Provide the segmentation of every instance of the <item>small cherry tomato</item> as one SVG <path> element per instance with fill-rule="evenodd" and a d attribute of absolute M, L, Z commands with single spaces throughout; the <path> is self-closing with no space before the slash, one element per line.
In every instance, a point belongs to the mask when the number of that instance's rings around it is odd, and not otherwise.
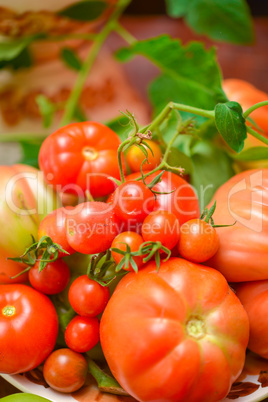
<path fill-rule="evenodd" d="M 142 245 L 144 241 L 142 237 L 137 233 L 129 231 L 125 232 L 123 232 L 116 236 L 116 237 L 113 241 L 111 248 L 116 248 L 122 251 L 126 251 L 127 249 L 127 244 L 130 248 L 131 252 L 138 251 L 140 246 Z M 123 255 L 117 252 L 112 250 L 112 255 L 116 263 L 119 264 L 123 257 Z M 144 265 L 143 260 L 143 258 L 138 256 L 133 257 L 133 258 L 137 265 L 138 269 L 142 267 Z M 123 269 L 128 270 L 133 270 L 133 268 L 130 263 L 129 268 L 122 267 Z"/>
<path fill-rule="evenodd" d="M 81 388 L 84 384 L 86 380 L 88 369 L 87 363 L 85 358 L 81 354 L 66 348 L 62 348 L 64 349 L 59 349 L 50 354 L 50 355 L 46 360 L 43 368 L 43 372 L 44 378 L 48 385 L 55 390 L 60 392 L 67 393 L 73 392 Z"/>
<path fill-rule="evenodd" d="M 164 246 L 171 250 L 178 243 L 180 235 L 180 230 L 179 221 L 176 216 L 172 213 L 166 211 L 158 210 L 160 211 L 155 211 L 149 214 L 145 219 L 142 226 L 142 234 L 144 241 L 150 241 L 155 242 L 160 241 L 162 244 Z"/>
<path fill-rule="evenodd" d="M 29 271 L 29 280 L 32 286 L 37 290 L 45 294 L 51 295 L 59 293 L 65 289 L 70 279 L 70 270 L 68 266 L 65 262 L 60 259 L 55 261 L 47 264 L 44 269 L 40 272 L 39 271 L 40 262 L 38 260 L 36 263 Z"/>
<path fill-rule="evenodd" d="M 90 317 L 94 317 L 101 313 L 104 309 L 109 299 L 110 293 L 109 288 L 101 285 L 95 281 L 91 279 L 86 275 L 82 275 L 74 280 L 69 290 L 69 300 L 72 307 L 76 313 L 82 316 Z"/>
<path fill-rule="evenodd" d="M 78 315 L 71 320 L 68 325 L 65 331 L 65 341 L 68 347 L 76 352 L 84 353 L 92 349 L 99 341 L 99 321 L 97 317 L 83 317 Z"/>
<path fill-rule="evenodd" d="M 116 190 L 114 194 L 113 199 L 115 214 L 124 222 L 142 222 L 149 213 L 154 209 L 155 203 L 155 197 L 151 190 L 147 186 L 141 182 L 133 181 L 128 181 L 119 186 Z"/>
<path fill-rule="evenodd" d="M 145 146 L 146 151 L 147 150 L 148 154 L 147 158 L 148 162 L 147 161 L 143 163 L 143 170 L 145 171 L 152 170 L 158 166 L 161 162 L 162 154 L 161 149 L 157 143 L 151 140 L 147 140 L 143 142 L 148 144 L 151 150 Z M 145 158 L 145 156 L 138 146 L 134 145 L 127 151 L 126 157 L 126 161 L 132 172 L 140 172 L 141 168 L 141 165 Z M 153 152 L 152 154 L 151 149 Z"/>
<path fill-rule="evenodd" d="M 112 206 L 103 202 L 88 202 L 77 205 L 73 210 L 71 214 L 66 218 L 66 225 L 67 241 L 72 248 L 77 251 L 84 254 L 93 254 L 105 251 L 110 247 L 113 240 L 119 232 L 120 227 L 120 223 L 118 219 L 115 215 Z"/>
<path fill-rule="evenodd" d="M 219 239 L 216 231 L 212 225 L 201 219 L 194 219 L 184 223 L 181 227 L 181 234 L 180 239 L 178 243 L 178 250 L 181 256 L 190 261 L 200 263 L 206 261 L 212 257 L 217 251 L 219 247 Z"/>

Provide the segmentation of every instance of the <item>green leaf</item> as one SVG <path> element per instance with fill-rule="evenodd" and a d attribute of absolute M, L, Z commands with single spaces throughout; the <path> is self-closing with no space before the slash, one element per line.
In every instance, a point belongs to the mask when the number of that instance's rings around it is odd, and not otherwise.
<path fill-rule="evenodd" d="M 22 158 L 19 163 L 20 163 L 32 166 L 37 168 L 39 167 L 38 160 L 39 151 L 41 146 L 41 141 L 35 140 L 31 141 L 20 141 L 20 145 L 22 150 L 23 155 Z"/>
<path fill-rule="evenodd" d="M 170 166 L 179 167 L 181 167 L 185 169 L 185 174 L 189 174 L 192 173 L 193 168 L 193 164 L 192 163 L 191 158 L 184 153 L 180 151 L 176 148 L 172 147 L 171 150 L 171 151 L 168 157 L 167 162 Z"/>
<path fill-rule="evenodd" d="M 61 51 L 61 57 L 65 64 L 70 68 L 74 70 L 78 71 L 81 69 L 82 63 L 80 59 L 78 58 L 76 54 L 72 49 L 68 48 L 63 48 Z"/>
<path fill-rule="evenodd" d="M 244 141 L 247 137 L 247 130 L 244 117 L 242 108 L 239 103 L 235 102 L 227 102 L 223 104 L 220 103 L 216 105 L 215 110 L 215 120 L 216 126 L 219 132 L 227 143 L 234 151 L 239 152 L 243 149 L 244 145 Z"/>
<path fill-rule="evenodd" d="M 167 14 L 172 17 L 180 17 L 184 16 L 187 13 L 189 0 L 179 0 L 181 1 L 175 0 L 166 0 L 166 2 Z"/>
<path fill-rule="evenodd" d="M 103 1 L 84 0 L 71 5 L 64 9 L 58 12 L 59 15 L 73 19 L 81 21 L 92 21 L 100 17 L 107 7 L 107 3 Z"/>
<path fill-rule="evenodd" d="M 114 131 L 115 131 L 122 141 L 127 138 L 133 129 L 133 127 L 130 123 L 130 122 L 129 118 L 124 115 L 121 115 L 109 121 L 106 121 L 104 124 L 106 125 Z"/>
<path fill-rule="evenodd" d="M 8 41 L 0 43 L 0 69 L 7 68 L 11 68 L 15 70 L 22 68 L 29 68 L 32 64 L 32 58 L 28 48 L 29 44 L 36 38 L 32 37 L 27 37 L 29 38 L 24 38 L 16 40 Z"/>
<path fill-rule="evenodd" d="M 43 126 L 46 128 L 50 127 L 52 123 L 55 111 L 56 111 L 56 107 L 55 106 L 46 96 L 42 95 L 39 95 L 36 97 L 36 101 L 38 105 L 39 109 L 43 119 Z"/>
<path fill-rule="evenodd" d="M 238 44 L 248 44 L 252 42 L 254 38 L 253 29 L 253 25 L 248 6 L 246 0 L 192 0 L 188 2 L 188 9 L 185 18 L 190 27 L 197 33 L 207 35 L 211 38 L 218 41 L 225 41 Z"/>
<path fill-rule="evenodd" d="M 213 48 L 206 50 L 202 43 L 192 42 L 184 47 L 179 40 L 170 38 L 168 35 L 162 35 L 158 37 L 134 43 L 129 48 L 117 51 L 117 56 L 119 60 L 124 61 L 137 54 L 145 56 L 151 61 L 161 70 L 161 74 L 150 86 L 149 93 L 154 109 L 155 114 L 159 113 L 166 104 L 170 101 L 181 103 L 205 109 L 214 109 L 215 105 L 220 102 L 228 101 L 221 87 L 222 78 L 220 70 L 216 60 L 215 49 Z M 190 114 L 181 113 L 184 117 Z M 199 118 L 198 121 L 204 121 L 204 118 Z"/>
<path fill-rule="evenodd" d="M 268 147 L 264 147 L 260 146 L 261 147 L 253 147 L 246 150 L 238 154 L 230 154 L 231 157 L 236 160 L 243 161 L 252 161 L 267 160 L 268 158 Z"/>
<path fill-rule="evenodd" d="M 191 183 L 194 187 L 198 195 L 201 212 L 211 200 L 216 190 L 225 182 L 234 175 L 231 158 L 228 155 L 223 149 L 217 147 L 211 143 L 206 141 L 200 141 L 195 143 L 191 150 L 192 154 L 191 158 L 193 165 L 193 171 L 191 175 Z"/>

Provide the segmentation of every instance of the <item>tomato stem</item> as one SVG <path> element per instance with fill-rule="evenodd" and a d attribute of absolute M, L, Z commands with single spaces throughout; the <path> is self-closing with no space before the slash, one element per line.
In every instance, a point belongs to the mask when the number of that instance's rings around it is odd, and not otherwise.
<path fill-rule="evenodd" d="M 253 105 L 249 108 L 243 113 L 243 117 L 246 119 L 253 111 L 261 107 L 266 106 L 268 105 L 268 99 L 267 101 L 263 101 L 255 104 Z"/>
<path fill-rule="evenodd" d="M 253 129 L 251 127 L 247 127 L 247 132 L 265 144 L 268 145 L 268 138 L 267 138 L 263 136 Z"/>

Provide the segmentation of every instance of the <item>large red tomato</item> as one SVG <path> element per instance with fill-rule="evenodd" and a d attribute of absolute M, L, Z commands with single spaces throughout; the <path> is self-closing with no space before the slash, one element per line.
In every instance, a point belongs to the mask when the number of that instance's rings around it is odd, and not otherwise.
<path fill-rule="evenodd" d="M 97 122 L 83 122 L 81 123 L 73 123 L 61 128 L 46 138 L 41 147 L 39 155 L 39 164 L 41 169 L 45 174 L 46 180 L 54 186 L 60 191 L 67 193 L 73 193 L 79 196 L 87 189 L 93 197 L 102 197 L 112 192 L 115 188 L 115 183 L 107 177 L 120 178 L 119 168 L 117 158 L 117 149 L 120 143 L 120 140 L 116 133 L 106 126 Z"/>
<path fill-rule="evenodd" d="M 235 286 L 236 293 L 244 307 L 249 317 L 250 333 L 248 348 L 254 352 L 267 359 L 268 357 L 268 321 L 267 317 L 268 303 L 268 280 L 261 281 L 242 283 Z"/>
<path fill-rule="evenodd" d="M 197 196 L 192 186 L 181 177 L 173 173 L 165 171 L 161 178 L 161 181 L 154 186 L 152 190 L 166 194 L 156 194 L 155 210 L 165 210 L 176 215 L 181 225 L 186 221 L 199 217 L 199 205 Z M 126 181 L 133 180 L 140 177 L 140 173 L 134 173 L 127 176 Z M 161 172 L 156 172 L 145 179 L 146 184 L 148 184 Z"/>
<path fill-rule="evenodd" d="M 214 197 L 217 203 L 216 210 L 213 216 L 215 224 L 231 224 L 237 221 L 234 226 L 219 228 L 216 229 L 219 236 L 220 244 L 219 249 L 212 259 L 206 262 L 207 265 L 217 268 L 225 276 L 228 281 L 235 282 L 268 279 L 268 173 L 268 169 L 262 169 L 258 170 L 249 170 L 241 173 L 233 177 L 219 188 Z"/>
<path fill-rule="evenodd" d="M 9 284 L 7 285 L 0 285 L 0 325 L 1 329 L 0 334 L 0 373 L 13 374 L 25 372 L 33 369 L 43 362 L 52 351 L 56 342 L 58 330 L 58 320 L 56 311 L 52 303 L 49 298 L 28 286 L 21 284 Z"/>
<path fill-rule="evenodd" d="M 6 259 L 9 257 L 17 257 L 23 254 L 27 247 L 33 243 L 32 236 L 37 239 L 38 228 L 41 220 L 56 207 L 56 198 L 51 188 L 44 183 L 42 172 L 32 167 L 24 165 L 14 165 L 12 166 L 0 166 L 0 225 L 1 229 L 0 234 L 0 283 L 18 282 L 22 282 L 27 279 L 27 275 L 22 275 L 11 281 L 11 277 L 16 275 L 26 267 L 22 264 Z"/>
<path fill-rule="evenodd" d="M 100 335 L 102 348 L 112 373 L 126 391 L 139 401 L 177 402 L 182 401 L 218 401 L 225 397 L 234 381 L 239 375 L 243 367 L 246 347 L 248 342 L 249 328 L 247 315 L 238 299 L 229 287 L 224 277 L 216 270 L 177 258 L 173 258 L 162 264 L 157 273 L 156 262 L 151 262 L 142 270 L 137 273 L 130 273 L 122 279 L 108 303 L 101 319 Z"/>

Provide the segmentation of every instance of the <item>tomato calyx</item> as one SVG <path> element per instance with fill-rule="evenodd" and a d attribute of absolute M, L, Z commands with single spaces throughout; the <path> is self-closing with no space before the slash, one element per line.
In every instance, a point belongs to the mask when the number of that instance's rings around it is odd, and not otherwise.
<path fill-rule="evenodd" d="M 206 334 L 206 331 L 205 322 L 199 317 L 194 316 L 190 318 L 186 324 L 186 331 L 189 336 L 195 338 L 193 339 L 199 340 L 203 338 Z"/>
<path fill-rule="evenodd" d="M 208 208 L 205 208 L 202 213 L 200 217 L 200 219 L 205 221 L 205 222 L 210 224 L 213 228 L 224 227 L 228 227 L 233 226 L 237 223 L 236 222 L 235 220 L 234 223 L 227 225 L 216 225 L 214 222 L 213 215 L 216 209 L 216 199 L 215 201 L 211 208 L 208 211 Z"/>
<path fill-rule="evenodd" d="M 11 317 L 15 315 L 16 311 L 16 310 L 15 306 L 11 305 L 6 305 L 6 306 L 2 308 L 2 314 L 7 317 Z"/>

